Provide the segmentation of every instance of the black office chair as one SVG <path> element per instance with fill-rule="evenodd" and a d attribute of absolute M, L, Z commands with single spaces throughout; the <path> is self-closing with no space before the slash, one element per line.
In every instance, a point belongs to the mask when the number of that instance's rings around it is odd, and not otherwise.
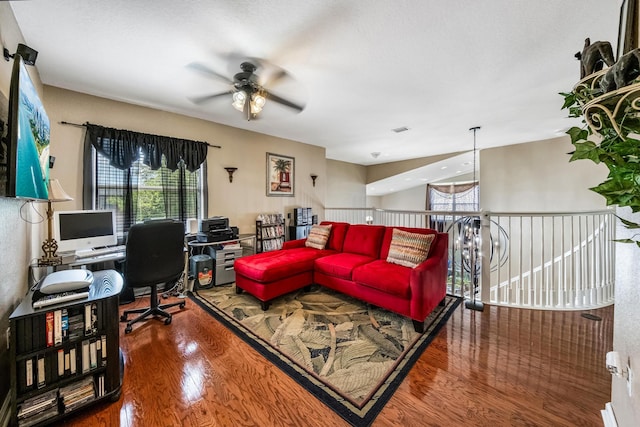
<path fill-rule="evenodd" d="M 157 286 L 161 284 L 172 284 L 179 280 L 184 280 L 185 260 L 184 227 L 181 222 L 172 220 L 154 220 L 134 225 L 129 230 L 126 246 L 126 257 L 124 267 L 124 276 L 125 286 L 133 288 L 146 287 L 151 287 L 150 304 L 149 308 L 125 310 L 119 320 L 126 323 L 128 314 L 141 313 L 141 315 L 127 322 L 125 333 L 131 333 L 133 324 L 150 316 L 158 315 L 165 318 L 164 323 L 168 325 L 172 319 L 172 315 L 163 309 L 175 306 L 185 307 L 185 301 L 159 305 Z"/>

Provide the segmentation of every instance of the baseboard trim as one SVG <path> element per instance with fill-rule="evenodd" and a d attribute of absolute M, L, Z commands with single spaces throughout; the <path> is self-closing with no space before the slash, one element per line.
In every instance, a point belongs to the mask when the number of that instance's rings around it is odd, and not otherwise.
<path fill-rule="evenodd" d="M 603 419 L 604 427 L 618 427 L 618 426 L 613 409 L 611 402 L 607 402 L 605 406 L 605 409 L 601 410 L 601 414 Z"/>
<path fill-rule="evenodd" d="M 0 426 L 3 427 L 8 427 L 10 418 L 10 404 L 11 402 L 10 397 L 10 393 L 7 393 L 3 402 L 2 407 L 0 407 Z"/>

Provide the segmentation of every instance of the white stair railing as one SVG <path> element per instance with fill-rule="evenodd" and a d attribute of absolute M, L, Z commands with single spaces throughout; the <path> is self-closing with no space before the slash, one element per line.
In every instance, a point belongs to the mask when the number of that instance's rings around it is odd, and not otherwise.
<path fill-rule="evenodd" d="M 500 268 L 491 270 L 489 303 L 510 306 L 562 310 L 571 310 L 600 307 L 613 303 L 614 292 L 615 232 L 615 214 L 611 211 L 568 213 L 490 213 L 491 221 L 503 228 L 510 237 L 507 260 Z"/>
<path fill-rule="evenodd" d="M 566 213 L 510 213 L 419 211 L 401 211 L 370 208 L 325 208 L 325 220 L 346 222 L 354 224 L 377 224 L 389 226 L 426 227 L 449 233 L 449 260 L 448 293 L 471 299 L 475 280 L 479 285 L 479 293 L 475 296 L 485 303 L 527 308 L 562 310 L 574 310 L 601 307 L 613 303 L 614 294 L 615 232 L 615 215 L 611 210 L 592 212 Z M 475 250 L 481 263 L 471 262 Z"/>

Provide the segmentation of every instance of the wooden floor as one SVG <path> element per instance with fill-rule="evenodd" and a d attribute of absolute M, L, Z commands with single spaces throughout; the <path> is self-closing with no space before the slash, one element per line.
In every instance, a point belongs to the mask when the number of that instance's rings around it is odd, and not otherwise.
<path fill-rule="evenodd" d="M 600 411 L 610 399 L 611 377 L 605 368 L 605 353 L 612 348 L 613 306 L 588 312 L 602 317 L 601 322 L 581 317 L 581 312 L 555 312 L 513 309 L 486 306 L 484 312 L 469 311 L 461 305 L 412 369 L 402 384 L 374 422 L 373 426 L 602 426 Z M 191 301 L 187 301 L 187 307 L 175 315 L 171 325 L 165 326 L 160 320 L 151 320 L 135 325 L 132 333 L 125 336 L 122 324 L 120 342 L 126 365 L 121 397 L 116 403 L 100 403 L 70 418 L 64 425 L 82 426 L 343 426 L 347 423 Z M 142 306 L 149 301 L 143 298 L 125 307 Z"/>

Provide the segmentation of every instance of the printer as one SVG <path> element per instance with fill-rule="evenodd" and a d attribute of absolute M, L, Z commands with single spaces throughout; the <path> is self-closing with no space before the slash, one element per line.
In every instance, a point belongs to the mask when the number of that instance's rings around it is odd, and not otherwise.
<path fill-rule="evenodd" d="M 199 233 L 208 233 L 223 230 L 229 229 L 229 221 L 227 217 L 217 216 L 207 218 L 205 219 L 201 219 L 199 223 Z"/>
<path fill-rule="evenodd" d="M 208 243 L 231 240 L 239 238 L 238 237 L 237 227 L 229 227 L 229 221 L 227 217 L 217 216 L 199 220 L 198 232 L 196 237 L 198 242 Z"/>

